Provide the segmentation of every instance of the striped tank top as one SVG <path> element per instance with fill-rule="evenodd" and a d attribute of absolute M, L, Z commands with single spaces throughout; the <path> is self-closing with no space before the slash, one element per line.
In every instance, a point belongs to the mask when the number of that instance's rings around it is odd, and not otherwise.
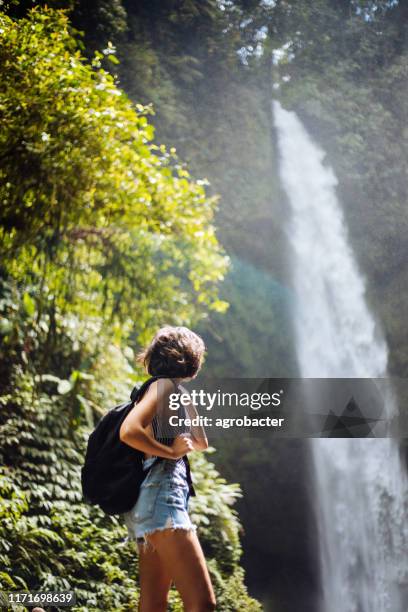
<path fill-rule="evenodd" d="M 159 401 L 157 411 L 151 422 L 154 438 L 159 442 L 167 446 L 172 446 L 175 438 L 180 435 L 185 433 L 190 434 L 192 433 L 190 426 L 186 426 L 184 420 L 190 418 L 185 406 L 184 407 L 179 401 L 176 409 L 171 409 L 167 402 L 162 405 Z M 190 495 L 196 495 L 192 481 L 188 456 L 186 455 L 178 459 L 177 462 L 184 462 L 186 467 L 187 479 L 190 491 Z M 175 389 L 174 393 L 180 394 L 187 391 L 184 388 L 174 383 Z"/>

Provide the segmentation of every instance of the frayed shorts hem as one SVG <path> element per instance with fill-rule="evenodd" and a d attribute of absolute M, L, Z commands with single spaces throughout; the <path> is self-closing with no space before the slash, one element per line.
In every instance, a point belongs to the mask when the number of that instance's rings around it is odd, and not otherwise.
<path fill-rule="evenodd" d="M 179 530 L 187 532 L 196 532 L 197 528 L 194 524 L 190 525 L 191 526 L 173 524 L 171 520 L 168 525 L 162 527 L 158 527 L 147 530 L 145 530 L 142 535 L 138 534 L 137 536 L 130 538 L 132 541 L 136 542 L 137 546 L 140 550 L 145 551 L 149 549 L 155 550 L 154 546 L 149 538 L 149 536 L 162 531 L 174 531 Z"/>

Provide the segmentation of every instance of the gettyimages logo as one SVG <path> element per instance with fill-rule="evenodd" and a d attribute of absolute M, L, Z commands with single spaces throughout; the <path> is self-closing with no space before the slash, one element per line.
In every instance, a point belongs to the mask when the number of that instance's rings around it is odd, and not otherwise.
<path fill-rule="evenodd" d="M 359 438 L 368 437 L 405 437 L 407 428 L 399 411 L 388 379 L 236 379 L 212 379 L 198 378 L 181 386 L 178 393 L 173 393 L 167 405 L 166 421 L 169 426 L 168 436 L 181 427 L 198 426 L 205 427 L 208 436 L 213 437 L 239 431 L 241 435 L 256 436 L 294 437 L 298 438 L 319 437 Z"/>
<path fill-rule="evenodd" d="M 246 408 L 248 407 L 252 410 L 258 410 L 264 407 L 275 407 L 280 406 L 282 390 L 273 393 L 252 391 L 232 391 L 223 391 L 219 389 L 214 392 L 207 392 L 203 389 L 197 390 L 193 388 L 190 392 L 186 391 L 181 393 L 171 393 L 169 400 L 169 404 L 170 410 L 177 410 L 181 405 L 186 406 L 190 404 L 208 411 L 212 410 L 214 406 L 221 407 L 236 407 L 241 406 Z"/>

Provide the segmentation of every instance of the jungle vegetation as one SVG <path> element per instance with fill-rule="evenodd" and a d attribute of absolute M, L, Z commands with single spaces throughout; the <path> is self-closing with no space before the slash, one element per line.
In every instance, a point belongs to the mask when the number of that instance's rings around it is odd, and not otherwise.
<path fill-rule="evenodd" d="M 96 591 L 107 605 L 131 606 L 136 600 L 134 555 L 119 547 L 119 532 L 80 503 L 76 479 L 86 434 L 102 410 L 127 396 L 130 386 L 143 375 L 134 366 L 134 352 L 163 321 L 197 326 L 208 345 L 207 376 L 294 376 L 297 370 L 290 320 L 291 291 L 283 229 L 286 207 L 277 177 L 277 156 L 270 104 L 273 96 L 298 112 L 336 172 L 352 245 L 366 280 L 368 301 L 384 330 L 390 350 L 389 373 L 403 381 L 408 368 L 407 295 L 407 82 L 407 4 L 397 0 L 145 0 L 136 3 L 125 0 L 41 0 L 3 3 L 1 54 L 1 114 L 5 128 L 0 138 L 1 209 L 1 413 L 3 505 L 4 581 L 27 582 L 29 575 L 47 584 L 60 574 L 60 556 L 74 587 L 85 590 L 84 577 L 93 571 Z M 236 506 L 245 529 L 243 562 L 251 591 L 287 611 L 308 605 L 305 597 L 315 579 L 310 549 L 313 530 L 307 510 L 307 489 L 301 478 L 305 453 L 300 444 L 252 447 L 242 443 L 218 449 L 212 458 L 222 475 L 241 484 L 244 494 Z M 206 503 L 197 509 L 224 610 L 250 609 L 239 564 L 239 520 L 230 505 L 238 495 L 237 488 L 223 481 L 210 461 L 200 457 L 196 470 L 216 508 Z M 43 488 L 54 469 L 55 489 L 49 499 Z M 253 479 L 254 465 L 269 474 L 269 481 Z M 36 560 L 24 553 L 29 543 L 40 551 Z M 233 543 L 225 561 L 222 544 L 229 538 Z M 271 527 L 266 537 L 258 528 L 265 520 Z M 72 490 L 68 500 L 62 477 Z M 293 495 L 300 493 L 298 505 L 293 507 Z M 281 479 L 283 465 L 291 478 Z M 116 551 L 106 562 L 106 550 Z"/>

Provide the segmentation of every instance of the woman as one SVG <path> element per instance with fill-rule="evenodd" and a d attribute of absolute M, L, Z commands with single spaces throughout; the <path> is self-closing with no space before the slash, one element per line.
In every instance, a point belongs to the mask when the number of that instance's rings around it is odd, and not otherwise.
<path fill-rule="evenodd" d="M 214 592 L 202 549 L 187 510 L 189 497 L 195 494 L 191 479 L 187 454 L 193 450 L 203 450 L 209 446 L 203 427 L 186 427 L 182 420 L 193 417 L 197 414 L 191 402 L 187 407 L 181 404 L 174 411 L 174 393 L 187 392 L 179 383 L 193 379 L 200 369 L 205 348 L 202 339 L 186 327 L 176 327 L 166 326 L 159 330 L 148 347 L 137 357 L 151 376 L 161 376 L 158 380 L 151 383 L 143 397 L 130 412 L 121 426 L 120 437 L 123 442 L 144 452 L 144 468 L 147 474 L 142 484 L 137 502 L 133 509 L 124 515 L 131 539 L 136 539 L 139 552 L 139 568 L 141 593 L 139 612 L 166 612 L 169 589 L 173 581 L 180 594 L 186 612 L 200 612 L 215 610 L 216 605 Z"/>

